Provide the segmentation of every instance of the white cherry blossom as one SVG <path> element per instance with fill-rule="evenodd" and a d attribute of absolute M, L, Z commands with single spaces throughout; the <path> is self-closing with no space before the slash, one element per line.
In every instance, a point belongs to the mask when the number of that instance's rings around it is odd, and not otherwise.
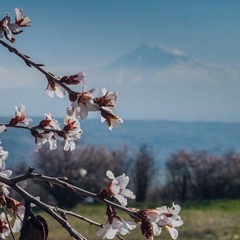
<path fill-rule="evenodd" d="M 101 120 L 102 124 L 104 122 L 106 122 L 110 131 L 111 129 L 112 131 L 113 127 L 119 127 L 120 124 L 123 123 L 123 120 L 118 116 L 114 114 L 112 110 L 107 107 L 101 107 Z"/>
<path fill-rule="evenodd" d="M 32 119 L 31 118 L 27 118 L 25 114 L 25 110 L 26 108 L 24 104 L 23 106 L 22 102 L 19 106 L 15 106 L 15 117 L 11 119 L 10 124 L 15 125 L 22 125 L 29 126 L 32 121 Z"/>
<path fill-rule="evenodd" d="M 15 8 L 15 12 L 16 16 L 15 19 L 15 23 L 9 23 L 9 28 L 12 33 L 17 34 L 22 32 L 22 30 L 20 30 L 20 27 L 29 27 L 31 22 L 30 18 L 29 17 L 25 17 L 23 11 L 21 9 L 17 8 Z"/>
<path fill-rule="evenodd" d="M 78 97 L 76 101 L 72 103 L 72 107 L 76 109 L 77 109 L 76 112 L 78 115 L 77 117 L 81 117 L 79 118 L 84 119 L 88 116 L 88 112 L 93 111 L 99 111 L 98 105 L 94 103 L 94 99 L 97 95 L 98 93 L 98 89 L 96 88 L 94 88 L 90 90 L 89 91 L 86 85 L 83 88 L 82 93 L 79 93 Z"/>
<path fill-rule="evenodd" d="M 106 88 L 103 88 L 102 91 L 103 96 L 102 97 L 98 97 L 94 99 L 94 102 L 98 104 L 100 108 L 101 107 L 104 107 L 109 110 L 110 110 L 110 111 L 115 109 L 116 107 L 116 101 L 118 96 L 116 92 L 108 92 Z"/>
<path fill-rule="evenodd" d="M 16 8 L 15 9 L 15 15 L 16 13 L 15 23 L 19 25 L 21 27 L 29 27 L 31 22 L 31 19 L 29 17 L 25 17 L 23 12 L 22 9 Z"/>
<path fill-rule="evenodd" d="M 61 130 L 60 124 L 59 123 L 56 119 L 52 117 L 51 113 L 47 113 L 45 114 L 46 118 L 45 119 L 41 121 L 40 126 L 42 122 L 42 127 L 47 128 L 45 129 L 50 129 Z"/>
<path fill-rule="evenodd" d="M 67 151 L 69 150 L 72 151 L 76 148 L 76 145 L 75 140 L 79 140 L 83 131 L 81 129 L 80 124 L 77 118 L 76 117 L 76 112 L 69 109 L 67 109 L 67 113 L 68 113 L 64 120 L 65 125 L 63 129 L 63 131 L 67 131 L 66 132 L 63 136 L 65 141 L 64 150 Z"/>
<path fill-rule="evenodd" d="M 22 32 L 23 31 L 19 29 L 22 27 L 29 27 L 31 21 L 29 17 L 25 17 L 22 10 L 18 8 L 15 8 L 15 15 L 16 13 L 15 21 L 13 24 L 11 21 L 10 15 L 8 12 L 7 14 L 0 22 L 0 37 L 1 39 L 4 35 L 6 38 L 6 39 L 13 43 L 17 40 L 13 37 L 13 34 L 18 34 Z"/>
<path fill-rule="evenodd" d="M 109 185 L 108 188 L 109 191 L 111 196 L 115 198 L 119 201 L 121 205 L 126 206 L 127 204 L 127 198 L 134 199 L 135 199 L 135 196 L 132 191 L 126 188 L 129 182 L 129 177 L 124 174 L 121 175 L 115 178 L 113 173 L 109 170 L 106 173 L 107 177 L 111 179 L 112 180 Z"/>
<path fill-rule="evenodd" d="M 153 236 L 157 236 L 162 232 L 162 228 L 166 229 L 169 232 L 172 239 L 177 239 L 178 235 L 178 230 L 175 228 L 180 226 L 184 223 L 183 222 L 180 216 L 178 215 L 181 209 L 180 205 L 174 204 L 174 202 L 171 208 L 164 206 L 160 208 L 152 209 L 147 209 L 145 212 L 148 220 L 152 226 L 152 236 L 150 233 L 149 238 L 149 239 L 153 239 Z"/>
<path fill-rule="evenodd" d="M 13 43 L 16 41 L 9 27 L 10 21 L 10 16 L 7 12 L 7 14 L 0 22 L 0 37 L 1 39 L 4 35 L 7 39 L 8 40 Z"/>
<path fill-rule="evenodd" d="M 62 77 L 61 80 L 63 82 L 69 85 L 71 84 L 74 85 L 80 84 L 85 82 L 85 74 L 84 72 L 80 72 L 78 73 L 73 75 L 67 76 Z"/>
<path fill-rule="evenodd" d="M 64 151 L 68 151 L 68 150 L 72 151 L 76 148 L 76 144 L 75 141 L 80 139 L 81 137 L 82 132 L 80 130 L 76 129 L 77 130 L 69 131 L 65 136 L 65 138 Z"/>
<path fill-rule="evenodd" d="M 39 136 L 36 136 L 36 141 L 35 139 L 36 144 L 35 151 L 36 152 L 40 149 L 41 149 L 44 144 L 48 142 L 50 147 L 50 150 L 55 150 L 57 147 L 57 142 L 55 138 L 54 134 L 51 130 L 50 132 L 47 132 L 39 134 Z"/>
<path fill-rule="evenodd" d="M 102 239 L 106 239 L 105 238 L 109 239 L 113 239 L 116 235 L 118 233 L 122 235 L 125 235 L 131 232 L 128 230 L 132 230 L 137 226 L 135 222 L 125 221 L 119 217 L 117 216 L 111 216 L 108 221 L 106 225 L 101 229 L 97 232 L 97 236 L 102 236 Z"/>
<path fill-rule="evenodd" d="M 46 90 L 45 90 L 48 96 L 52 98 L 54 97 L 54 93 L 57 97 L 62 98 L 65 96 L 65 89 L 57 83 L 54 82 L 49 80 L 47 86 Z"/>
<path fill-rule="evenodd" d="M 178 232 L 176 228 L 177 227 L 181 226 L 183 223 L 183 222 L 180 216 L 178 215 L 181 209 L 180 205 L 174 204 L 174 202 L 171 208 L 166 207 L 166 206 L 159 208 L 157 208 L 157 211 L 159 211 L 159 218 L 157 222 L 155 223 L 159 226 L 157 227 L 164 227 L 170 234 L 172 238 L 172 239 L 176 239 L 178 236 Z"/>

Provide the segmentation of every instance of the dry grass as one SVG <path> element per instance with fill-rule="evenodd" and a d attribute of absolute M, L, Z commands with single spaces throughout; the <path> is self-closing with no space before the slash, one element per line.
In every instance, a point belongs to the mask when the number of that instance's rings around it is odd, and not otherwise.
<path fill-rule="evenodd" d="M 220 204 L 213 204 L 206 206 L 201 206 L 192 208 L 184 207 L 183 208 L 180 214 L 184 221 L 184 225 L 179 228 L 179 240 L 229 240 L 236 240 L 240 239 L 240 202 L 235 202 L 223 202 Z M 75 210 L 80 214 L 98 222 L 104 223 L 105 215 L 105 209 L 103 206 L 91 205 L 82 205 Z M 58 223 L 53 220 L 48 216 L 45 213 L 44 216 L 48 223 L 50 231 L 48 240 L 63 240 L 72 239 L 66 231 L 60 227 Z M 83 235 L 87 237 L 87 239 L 95 240 L 99 239 L 96 235 L 96 233 L 99 228 L 95 226 L 91 226 L 83 221 L 69 218 L 71 225 L 79 231 Z M 133 240 L 144 240 L 145 238 L 141 235 L 139 227 L 130 234 L 131 235 L 124 236 L 124 239 Z M 171 238 L 168 233 L 164 231 L 159 237 L 154 238 L 164 240 L 166 239 L 170 240 Z"/>

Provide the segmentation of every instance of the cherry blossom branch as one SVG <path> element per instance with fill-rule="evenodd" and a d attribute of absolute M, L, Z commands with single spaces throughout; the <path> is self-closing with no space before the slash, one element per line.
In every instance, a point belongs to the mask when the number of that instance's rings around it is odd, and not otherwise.
<path fill-rule="evenodd" d="M 51 183 L 52 184 L 60 186 L 66 189 L 68 189 L 74 192 L 79 195 L 87 197 L 90 197 L 95 200 L 106 205 L 110 205 L 117 209 L 121 210 L 122 211 L 135 218 L 137 218 L 136 213 L 135 211 L 130 210 L 130 209 L 118 204 L 106 199 L 101 198 L 99 195 L 91 192 L 87 191 L 75 186 L 68 183 L 62 180 L 60 179 L 62 178 L 55 178 L 42 175 L 34 174 L 32 174 L 33 178 L 34 179 Z"/>
<path fill-rule="evenodd" d="M 33 173 L 34 168 L 29 168 L 25 174 L 10 179 L 0 176 L 0 181 L 10 187 L 24 198 L 26 202 L 31 202 L 35 204 L 61 224 L 69 233 L 72 236 L 76 239 L 85 240 L 85 238 L 73 228 L 70 225 L 64 216 L 67 214 L 87 222 L 91 225 L 94 225 L 103 228 L 103 225 L 95 222 L 91 220 L 73 212 L 61 209 L 61 208 L 51 206 L 44 203 L 38 199 L 27 192 L 16 184 L 29 179 L 33 179 L 41 181 L 60 186 L 69 190 L 69 191 L 73 191 L 80 195 L 87 196 L 107 205 L 110 205 L 123 211 L 135 218 L 137 218 L 136 212 L 132 211 L 127 208 L 105 199 L 100 198 L 98 194 L 95 194 L 82 189 L 67 183 L 65 177 L 57 178 L 50 177 L 39 174 Z M 124 240 L 120 235 L 116 235 L 120 239 Z M 62 216 L 61 218 L 56 212 L 59 212 Z"/>
<path fill-rule="evenodd" d="M 25 174 L 11 179 L 13 185 L 17 184 L 16 183 L 30 179 L 32 179 L 49 183 L 55 185 L 57 185 L 70 191 L 74 192 L 79 195 L 81 196 L 90 197 L 95 200 L 106 205 L 110 205 L 117 209 L 118 209 L 126 213 L 134 218 L 137 218 L 136 212 L 116 203 L 113 202 L 106 199 L 101 198 L 99 195 L 85 190 L 70 184 L 66 182 L 68 178 L 64 177 L 52 177 L 46 176 L 42 174 L 33 173 L 34 169 L 35 168 L 29 168 L 27 172 Z"/>
<path fill-rule="evenodd" d="M 92 225 L 102 228 L 104 227 L 103 224 L 98 223 L 79 214 L 75 213 L 74 212 L 59 208 L 60 207 L 54 206 L 46 205 L 48 208 L 55 212 L 59 212 L 64 220 L 66 215 L 69 215 L 76 218 L 80 219 Z M 14 185 L 22 181 L 32 178 L 34 169 L 30 167 L 27 172 L 23 175 L 21 175 L 11 179 L 12 184 L 14 184 Z M 90 197 L 96 196 L 96 194 L 91 194 L 90 192 L 82 190 L 82 191 Z M 31 201 L 33 202 L 44 210 L 41 206 L 38 205 L 38 202 L 36 202 L 32 201 L 32 195 L 30 199 L 28 195 L 28 202 Z M 121 240 L 125 240 L 121 236 L 117 234 L 116 237 L 117 237 Z M 43 176 L 41 175 L 43 174 L 35 174 L 35 176 L 39 175 L 39 177 Z M 106 205 L 108 201 L 106 200 L 105 199 L 106 203 L 105 203 Z M 58 177 L 56 181 L 59 182 Z M 60 179 L 65 179 L 66 181 L 66 178 L 62 178 Z M 71 186 L 70 190 L 73 190 Z M 49 183 L 49 178 L 47 180 Z M 97 199 L 98 198 L 94 199 L 97 200 Z M 111 202 L 110 202 L 111 204 L 113 203 Z M 114 206 L 116 205 L 114 204 L 113 204 Z M 120 208 L 121 210 L 123 209 L 121 208 Z M 55 178 L 54 181 L 55 183 Z"/>
<path fill-rule="evenodd" d="M 21 53 L 15 48 L 11 46 L 5 42 L 0 39 L 0 44 L 1 44 L 5 47 L 11 52 L 18 56 L 19 57 L 25 62 L 27 66 L 32 67 L 32 66 L 45 75 L 47 79 L 51 79 L 53 81 L 58 84 L 66 90 L 69 94 L 74 95 L 76 94 L 76 92 L 72 90 L 68 87 L 62 82 L 60 81 L 51 74 L 50 73 L 45 71 L 42 67 L 46 65 L 42 64 L 38 64 L 30 60 L 30 57 L 26 55 Z"/>
<path fill-rule="evenodd" d="M 61 226 L 67 230 L 69 232 L 70 236 L 74 237 L 77 240 L 86 240 L 86 238 L 84 237 L 78 232 L 73 228 L 71 226 L 65 219 L 61 217 L 48 205 L 44 203 L 37 198 L 33 196 L 22 188 L 16 184 L 17 181 L 13 179 L 8 179 L 0 175 L 0 181 L 8 186 L 22 196 L 23 198 L 28 200 L 28 201 L 33 203 L 39 207 L 45 212 L 47 213 L 54 219 L 61 224 Z M 19 180 L 23 178 L 18 178 Z M 29 174 L 29 173 L 30 172 L 26 173 Z"/>
<path fill-rule="evenodd" d="M 116 107 L 117 93 L 113 92 L 107 92 L 106 88 L 102 88 L 103 96 L 97 97 L 98 90 L 96 88 L 89 90 L 84 85 L 82 92 L 76 92 L 65 85 L 76 85 L 84 82 L 85 74 L 82 72 L 74 75 L 57 78 L 52 74 L 46 71 L 42 68 L 43 64 L 38 64 L 29 59 L 30 57 L 21 53 L 15 48 L 11 46 L 0 39 L 0 43 L 5 47 L 11 52 L 15 54 L 19 57 L 30 67 L 35 67 L 39 71 L 46 76 L 48 83 L 46 90 L 46 93 L 51 97 L 53 97 L 54 93 L 61 98 L 65 95 L 65 91 L 67 91 L 69 95 L 69 99 L 72 103 L 72 107 L 74 110 L 77 116 L 83 119 L 87 117 L 89 111 L 101 111 L 101 121 L 106 122 L 110 130 L 114 127 L 118 127 L 123 121 L 120 117 L 114 114 L 113 111 Z M 75 111 L 77 108 L 79 111 Z"/>
<path fill-rule="evenodd" d="M 46 240 L 48 231 L 46 221 L 40 216 L 35 217 L 30 208 L 30 202 L 36 205 L 58 222 L 62 227 L 66 229 L 71 236 L 78 240 L 85 240 L 87 239 L 70 225 L 65 216 L 70 215 L 88 222 L 88 223 L 102 228 L 96 233 L 103 238 L 111 239 L 115 236 L 122 239 L 117 233 L 124 235 L 128 233 L 136 227 L 136 223 L 140 221 L 142 234 L 148 239 L 152 239 L 160 234 L 163 228 L 167 229 L 174 240 L 178 237 L 178 231 L 174 228 L 181 226 L 183 222 L 178 214 L 180 212 L 181 206 L 173 204 L 171 208 L 164 207 L 153 209 L 132 209 L 125 207 L 127 204 L 127 198 L 134 199 L 135 196 L 131 190 L 126 188 L 129 181 L 129 177 L 123 174 L 115 178 L 111 171 L 107 171 L 106 175 L 110 180 L 109 184 L 97 194 L 88 191 L 68 183 L 66 177 L 51 177 L 40 174 L 34 173 L 34 168 L 29 168 L 26 173 L 11 179 L 12 170 L 6 170 L 5 163 L 8 153 L 0 145 L 0 182 L 1 186 L 0 203 L 1 206 L 11 210 L 15 219 L 13 227 L 10 226 L 10 219 L 5 220 L 1 215 L 0 228 L 0 232 L 4 237 L 19 231 L 21 227 L 21 234 L 20 239 L 25 239 L 29 227 L 33 230 L 32 221 L 37 220 L 41 225 L 39 233 L 44 235 L 42 239 Z M 47 78 L 48 84 L 45 92 L 51 97 L 55 95 L 62 98 L 67 91 L 71 104 L 71 108 L 67 108 L 67 116 L 64 120 L 65 127 L 62 130 L 57 120 L 52 117 L 50 113 L 35 127 L 28 126 L 32 120 L 25 117 L 25 107 L 22 103 L 16 110 L 15 115 L 8 124 L 0 124 L 0 132 L 5 131 L 7 127 L 12 127 L 29 130 L 35 138 L 36 150 L 40 149 L 48 141 L 51 150 L 57 149 L 56 136 L 61 137 L 65 140 L 64 151 L 75 150 L 76 145 L 74 141 L 79 139 L 82 132 L 78 118 L 84 119 L 88 116 L 88 112 L 100 111 L 102 122 L 106 122 L 111 131 L 113 127 L 117 127 L 123 122 L 121 118 L 113 113 L 116 107 L 117 92 L 108 92 L 105 87 L 102 90 L 102 96 L 98 97 L 98 91 L 96 88 L 89 90 L 84 84 L 82 92 L 75 92 L 66 85 L 76 85 L 84 82 L 85 75 L 83 72 L 73 75 L 56 78 L 53 74 L 47 72 L 42 68 L 44 65 L 33 62 L 30 58 L 5 42 L 0 39 L 0 44 L 6 48 L 24 61 L 27 66 L 35 68 Z M 108 220 L 105 226 L 75 213 L 48 205 L 32 195 L 17 184 L 26 180 L 35 180 L 44 182 L 51 186 L 55 185 L 82 196 L 89 197 L 107 206 L 107 213 Z M 14 35 L 22 32 L 21 27 L 30 27 L 31 18 L 25 17 L 21 9 L 17 8 L 15 10 L 16 17 L 13 24 L 8 13 L 0 22 L 0 38 L 4 37 L 12 43 L 16 41 Z M 25 205 L 12 198 L 8 197 L 9 192 L 7 188 L 8 187 L 15 191 L 25 199 Z M 115 208 L 126 213 L 136 221 L 133 222 L 125 221 L 117 215 Z M 119 204 L 107 199 L 117 198 Z M 22 226 L 19 222 L 23 222 Z"/>
<path fill-rule="evenodd" d="M 7 128 L 13 128 L 22 129 L 29 130 L 31 132 L 35 130 L 40 130 L 46 132 L 51 132 L 58 133 L 60 136 L 63 132 L 67 132 L 68 131 L 55 129 L 54 128 L 48 129 L 50 128 L 44 128 L 38 125 L 33 127 L 26 126 L 20 125 L 14 125 L 7 123 L 9 124 L 1 123 L 0 122 L 0 126 L 3 125 Z"/>

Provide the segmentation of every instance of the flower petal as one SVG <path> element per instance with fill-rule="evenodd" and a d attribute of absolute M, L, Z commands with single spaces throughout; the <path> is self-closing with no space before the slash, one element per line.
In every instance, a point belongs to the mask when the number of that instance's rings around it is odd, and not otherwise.
<path fill-rule="evenodd" d="M 122 206 L 126 206 L 127 204 L 127 199 L 122 196 L 123 195 L 118 194 L 117 193 L 114 197 L 119 201 Z"/>
<path fill-rule="evenodd" d="M 174 240 L 177 239 L 178 235 L 178 233 L 177 229 L 169 227 L 170 226 L 166 226 L 166 228 L 169 232 L 173 240 L 174 238 Z"/>
<path fill-rule="evenodd" d="M 115 179 L 114 175 L 109 169 L 106 173 L 106 176 L 111 179 Z"/>

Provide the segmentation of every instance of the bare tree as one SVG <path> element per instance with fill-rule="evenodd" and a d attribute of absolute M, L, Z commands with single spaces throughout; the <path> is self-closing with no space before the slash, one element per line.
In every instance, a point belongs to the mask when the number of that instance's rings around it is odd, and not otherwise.
<path fill-rule="evenodd" d="M 179 199 L 183 201 L 186 200 L 188 193 L 190 187 L 192 189 L 194 183 L 193 182 L 193 176 L 192 169 L 195 161 L 195 157 L 196 157 L 193 153 L 189 153 L 183 150 L 171 155 L 169 159 L 167 159 L 166 163 L 166 167 L 168 174 L 168 180 L 166 184 L 166 190 L 171 191 L 174 187 L 175 191 L 173 191 L 174 197 L 175 199 Z M 165 195 L 169 195 L 167 194 L 165 193 Z"/>
<path fill-rule="evenodd" d="M 153 155 L 148 148 L 147 145 L 141 145 L 136 155 L 134 160 L 135 166 L 133 170 L 134 172 L 134 178 L 136 197 L 136 201 L 139 202 L 143 202 L 146 200 L 148 188 L 149 188 L 152 179 L 153 179 L 155 171 L 154 166 L 154 159 Z"/>
<path fill-rule="evenodd" d="M 222 156 L 219 156 L 207 153 L 203 151 L 199 151 L 187 152 L 182 150 L 174 154 L 172 154 L 166 162 L 166 168 L 168 175 L 166 184 L 161 194 L 167 198 L 171 195 L 175 197 L 175 199 L 183 201 L 187 200 L 206 199 L 237 198 L 240 198 L 240 193 L 239 189 L 240 185 L 240 155 L 233 152 L 229 152 Z"/>
<path fill-rule="evenodd" d="M 80 185 L 94 192 L 98 192 L 106 183 L 106 178 L 102 178 L 102 176 L 105 176 L 107 170 L 110 170 L 116 174 L 116 175 L 122 172 L 127 153 L 127 148 L 118 149 L 111 151 L 103 147 L 99 148 L 87 145 L 88 146 L 82 146 L 77 148 L 77 151 L 69 152 L 64 151 L 60 148 L 54 151 L 49 150 L 45 148 L 41 149 L 35 160 L 36 167 L 46 174 L 60 176 L 64 177 L 67 176 L 70 183 L 74 185 Z M 51 188 L 47 185 L 43 185 L 44 188 L 47 189 L 50 194 L 54 196 L 59 206 L 66 207 L 72 207 L 82 200 L 80 197 L 76 197 L 74 193 L 67 195 L 69 196 L 64 195 L 64 189 L 57 187 Z"/>

